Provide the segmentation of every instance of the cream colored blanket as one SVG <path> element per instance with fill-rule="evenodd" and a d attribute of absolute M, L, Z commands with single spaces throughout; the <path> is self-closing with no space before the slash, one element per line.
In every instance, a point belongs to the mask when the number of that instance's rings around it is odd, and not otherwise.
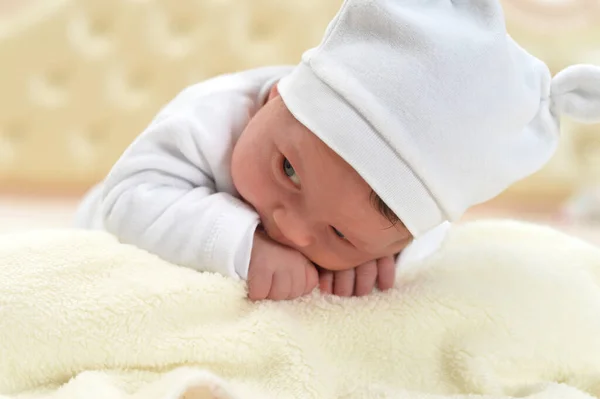
<path fill-rule="evenodd" d="M 395 290 L 363 299 L 343 299 L 318 295 L 292 302 L 248 303 L 243 283 L 174 266 L 132 247 L 119 244 L 103 233 L 55 231 L 0 236 L 0 398 L 95 399 L 180 399 L 391 398 L 409 399 L 490 398 L 579 399 L 600 397 L 600 249 L 545 228 L 508 222 L 482 222 L 456 228 L 437 255 L 402 272 Z"/>

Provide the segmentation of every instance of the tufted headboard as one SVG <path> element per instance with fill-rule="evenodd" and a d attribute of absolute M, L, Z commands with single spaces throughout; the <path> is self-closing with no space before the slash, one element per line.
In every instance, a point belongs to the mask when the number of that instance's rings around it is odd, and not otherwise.
<path fill-rule="evenodd" d="M 13 2 L 10 17 L 0 18 L 0 187 L 19 186 L 53 187 L 57 189 L 82 189 L 102 178 L 126 146 L 141 132 L 161 106 L 187 85 L 218 74 L 270 64 L 297 63 L 303 51 L 319 42 L 328 23 L 341 4 L 340 0 L 18 0 Z M 28 5 L 17 7 L 17 1 L 23 1 Z"/>
<path fill-rule="evenodd" d="M 0 0 L 0 191 L 23 187 L 56 192 L 80 192 L 102 178 L 127 145 L 141 132 L 161 106 L 187 85 L 218 74 L 270 64 L 296 63 L 304 50 L 318 43 L 328 23 L 343 0 Z M 526 47 L 558 69 L 569 63 L 600 60 L 600 2 L 596 0 L 565 0 L 550 2 L 539 0 L 504 0 L 511 34 Z M 529 198 L 531 190 L 571 190 L 574 180 L 573 158 L 567 145 L 546 170 L 512 190 Z"/>

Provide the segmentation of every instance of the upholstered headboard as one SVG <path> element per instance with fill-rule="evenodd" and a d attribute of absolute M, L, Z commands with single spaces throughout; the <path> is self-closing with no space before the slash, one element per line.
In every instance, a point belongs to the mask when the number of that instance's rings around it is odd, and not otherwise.
<path fill-rule="evenodd" d="M 102 178 L 127 145 L 140 133 L 160 107 L 185 86 L 217 74 L 269 64 L 296 63 L 304 50 L 318 43 L 327 24 L 343 0 L 0 0 L 0 190 L 17 187 L 51 188 L 55 191 L 69 189 L 82 190 Z M 504 0 L 511 33 L 529 49 L 549 62 L 555 70 L 570 62 L 600 60 L 600 3 L 596 0 L 567 0 L 551 2 L 540 0 Z M 570 150 L 567 144 L 555 161 L 545 171 L 521 185 L 521 191 L 557 188 L 563 189 L 573 183 L 572 157 L 563 155 Z"/>
<path fill-rule="evenodd" d="M 10 17 L 0 18 L 0 180 L 0 185 L 49 185 L 62 188 L 87 186 L 101 178 L 127 145 L 148 123 L 157 110 L 186 85 L 222 73 L 269 64 L 296 63 L 304 50 L 319 43 L 327 24 L 341 4 L 341 0 L 76 0 L 23 0 L 27 6 L 12 5 Z"/>

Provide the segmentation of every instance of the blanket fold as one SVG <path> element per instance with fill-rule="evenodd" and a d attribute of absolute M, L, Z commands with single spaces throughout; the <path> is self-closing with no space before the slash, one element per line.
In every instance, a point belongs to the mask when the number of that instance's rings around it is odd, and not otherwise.
<path fill-rule="evenodd" d="M 247 302 L 244 284 L 213 274 L 201 273 L 171 265 L 144 251 L 120 243 L 105 233 L 74 231 L 40 231 L 0 236 L 0 399 L 50 399 L 143 398 L 147 399 L 364 398 L 441 399 L 473 398 L 586 399 L 600 396 L 600 249 L 547 228 L 513 222 L 491 221 L 456 227 L 437 254 L 401 272 L 395 290 L 362 298 L 339 298 L 317 294 L 291 302 Z"/>

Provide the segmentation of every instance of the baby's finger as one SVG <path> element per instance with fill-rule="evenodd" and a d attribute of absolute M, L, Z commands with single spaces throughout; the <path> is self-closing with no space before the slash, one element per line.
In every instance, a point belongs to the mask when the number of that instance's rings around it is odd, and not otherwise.
<path fill-rule="evenodd" d="M 250 300 L 255 301 L 263 300 L 267 298 L 271 289 L 272 281 L 273 277 L 273 273 L 268 273 L 264 274 L 250 274 L 248 277 L 248 296 Z"/>
<path fill-rule="evenodd" d="M 377 260 L 377 283 L 379 290 L 384 291 L 393 288 L 395 281 L 396 269 L 396 265 L 393 257 L 385 257 Z"/>
<path fill-rule="evenodd" d="M 290 275 L 291 279 L 291 283 L 289 295 L 288 295 L 287 299 L 294 299 L 299 297 L 303 295 L 305 290 L 306 284 L 306 273 L 304 269 L 299 265 L 300 267 L 293 269 L 293 271 Z"/>
<path fill-rule="evenodd" d="M 310 262 L 305 268 L 305 286 L 304 295 L 310 294 L 317 286 L 319 283 L 319 275 L 317 270 L 315 266 Z"/>
<path fill-rule="evenodd" d="M 333 294 L 334 273 L 332 271 L 320 269 L 318 273 L 319 275 L 319 287 L 320 291 L 324 294 Z"/>
<path fill-rule="evenodd" d="M 347 297 L 352 296 L 354 291 L 355 279 L 355 271 L 356 270 L 352 269 L 347 270 L 335 272 L 333 287 L 333 291 L 334 295 L 343 297 Z"/>
<path fill-rule="evenodd" d="M 377 261 L 371 261 L 357 267 L 355 275 L 355 289 L 354 294 L 357 296 L 364 296 L 370 294 L 373 290 L 376 284 L 378 273 Z"/>
<path fill-rule="evenodd" d="M 269 294 L 267 299 L 276 300 L 283 300 L 288 299 L 291 292 L 292 286 L 292 277 L 290 273 L 284 272 L 276 272 L 273 276 L 273 280 Z"/>

